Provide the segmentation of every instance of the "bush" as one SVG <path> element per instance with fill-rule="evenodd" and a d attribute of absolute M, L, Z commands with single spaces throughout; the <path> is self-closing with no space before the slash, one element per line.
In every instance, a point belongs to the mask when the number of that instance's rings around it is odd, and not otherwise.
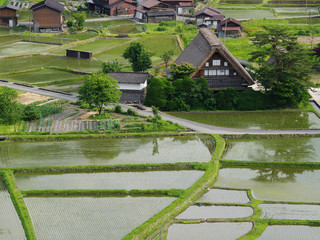
<path fill-rule="evenodd" d="M 120 113 L 121 115 L 122 111 L 123 113 L 121 105 L 116 105 L 114 111 L 116 113 Z"/>
<path fill-rule="evenodd" d="M 162 27 L 160 26 L 155 30 L 160 31 L 166 31 L 169 30 L 165 27 Z"/>
<path fill-rule="evenodd" d="M 127 114 L 129 115 L 136 116 L 137 114 L 135 111 L 130 108 L 127 109 Z"/>
<path fill-rule="evenodd" d="M 27 121 L 31 121 L 39 119 L 40 117 L 41 112 L 40 112 L 39 108 L 38 108 L 34 105 L 29 105 L 24 108 L 23 116 L 23 120 Z"/>
<path fill-rule="evenodd" d="M 243 91 L 238 94 L 238 99 L 236 107 L 236 109 L 241 111 L 250 110 L 250 111 L 255 110 L 260 110 L 265 108 L 265 96 L 262 92 L 258 91 L 250 90 L 245 90 L 247 91 Z"/>

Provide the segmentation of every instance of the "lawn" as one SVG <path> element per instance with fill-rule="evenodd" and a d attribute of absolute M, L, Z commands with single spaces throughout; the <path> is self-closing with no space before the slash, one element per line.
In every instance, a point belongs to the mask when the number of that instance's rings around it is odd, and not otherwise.
<path fill-rule="evenodd" d="M 3 79 L 12 81 L 16 82 L 32 84 L 42 83 L 47 82 L 45 83 L 56 81 L 61 81 L 69 79 L 79 78 L 80 77 L 84 75 L 72 73 L 67 71 L 63 71 L 51 69 L 41 69 L 43 70 L 38 70 L 34 72 L 23 73 L 5 76 L 1 77 Z"/>
<path fill-rule="evenodd" d="M 24 70 L 45 67 L 54 67 L 69 68 L 75 70 L 89 72 L 95 72 L 100 70 L 102 63 L 98 61 L 82 60 L 75 59 L 71 58 L 66 58 L 58 57 L 46 56 L 34 55 L 36 56 L 15 57 L 17 58 L 1 59 L 0 62 L 0 73 L 10 72 L 14 72 Z"/>
<path fill-rule="evenodd" d="M 145 38 L 139 38 L 137 41 L 145 45 L 146 48 L 154 54 L 152 57 L 152 61 L 154 65 L 158 64 L 162 62 L 160 55 L 166 51 L 173 49 L 175 52 L 175 57 L 176 57 L 181 54 L 181 50 L 179 46 L 175 36 L 171 36 L 167 35 L 169 36 L 161 36 Z M 123 57 L 122 59 L 122 55 L 125 50 L 129 45 L 129 43 L 127 43 L 120 46 L 111 49 L 100 53 L 94 57 L 100 60 L 106 60 L 111 61 L 117 59 L 119 62 L 128 63 Z"/>
<path fill-rule="evenodd" d="M 35 53 L 39 52 L 46 51 L 55 47 L 57 46 L 53 45 L 39 43 L 25 42 L 24 42 L 17 42 L 15 43 L 3 45 L 0 46 L 0 57 L 6 56 L 19 55 L 23 55 L 31 53 Z"/>
<path fill-rule="evenodd" d="M 101 21 L 91 22 L 87 22 L 83 25 L 86 27 L 101 27 L 99 28 L 113 26 L 117 25 L 134 24 L 135 24 L 132 20 L 126 19 L 122 19 L 120 20 Z"/>
<path fill-rule="evenodd" d="M 87 51 L 95 53 L 95 52 L 99 52 L 103 50 L 107 50 L 107 49 L 123 43 L 130 40 L 126 39 L 99 39 L 94 41 L 80 45 L 79 45 L 68 49 L 83 51 Z M 63 50 L 56 53 L 57 54 L 64 55 L 66 54 L 66 50 Z"/>

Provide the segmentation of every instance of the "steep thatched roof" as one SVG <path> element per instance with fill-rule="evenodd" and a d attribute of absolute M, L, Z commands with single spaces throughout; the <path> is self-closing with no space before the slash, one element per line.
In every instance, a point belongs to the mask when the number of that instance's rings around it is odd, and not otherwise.
<path fill-rule="evenodd" d="M 200 70 L 200 69 L 204 64 L 213 54 L 218 53 L 225 59 L 229 62 L 231 67 L 236 71 L 238 75 L 247 81 L 249 85 L 254 84 L 253 80 L 249 74 L 239 62 L 230 52 L 216 35 L 210 30 L 206 28 L 200 28 L 199 33 L 181 54 L 176 60 L 175 63 L 179 65 L 183 62 L 187 62 L 191 64 Z M 196 73 L 195 71 L 191 77 L 193 77 Z"/>

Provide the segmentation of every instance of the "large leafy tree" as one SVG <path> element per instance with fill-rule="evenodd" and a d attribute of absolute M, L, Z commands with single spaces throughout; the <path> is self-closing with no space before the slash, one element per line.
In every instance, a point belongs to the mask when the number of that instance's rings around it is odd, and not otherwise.
<path fill-rule="evenodd" d="M 152 68 L 152 63 L 151 59 L 152 53 L 146 49 L 145 48 L 143 44 L 138 42 L 132 42 L 128 48 L 124 51 L 123 56 L 126 59 L 130 62 L 132 67 L 133 71 L 138 72 L 143 72 L 151 68 Z"/>
<path fill-rule="evenodd" d="M 104 104 L 113 103 L 118 102 L 120 98 L 121 94 L 118 84 L 117 80 L 113 79 L 108 75 L 102 72 L 100 72 L 86 77 L 84 84 L 79 91 L 79 99 L 87 103 L 91 106 L 98 107 L 99 111 L 99 114 L 101 114 Z"/>
<path fill-rule="evenodd" d="M 262 30 L 256 33 L 252 40 L 256 50 L 252 54 L 251 61 L 255 62 L 258 66 L 253 68 L 254 72 L 254 77 L 265 87 L 265 91 L 271 102 L 271 107 L 292 107 L 296 106 L 300 103 L 308 100 L 308 88 L 312 85 L 310 79 L 310 74 L 312 65 L 311 60 L 311 55 L 309 51 L 298 43 L 296 37 L 289 33 L 286 28 L 278 25 L 273 25 L 269 26 L 264 26 Z"/>

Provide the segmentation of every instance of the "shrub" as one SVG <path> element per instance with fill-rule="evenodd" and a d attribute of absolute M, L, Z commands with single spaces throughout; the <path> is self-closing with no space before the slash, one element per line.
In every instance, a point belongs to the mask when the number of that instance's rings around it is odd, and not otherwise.
<path fill-rule="evenodd" d="M 34 105 L 29 105 L 24 108 L 23 116 L 23 120 L 28 121 L 32 121 L 40 118 L 40 116 L 41 112 L 40 112 L 39 108 Z"/>
<path fill-rule="evenodd" d="M 137 114 L 135 111 L 130 108 L 127 109 L 127 114 L 129 115 L 136 116 Z"/>
<path fill-rule="evenodd" d="M 160 31 L 166 31 L 169 30 L 165 27 L 162 27 L 160 26 L 155 30 Z"/>
<path fill-rule="evenodd" d="M 243 91 L 238 94 L 238 99 L 236 107 L 237 110 L 242 110 L 240 111 L 249 110 L 257 110 L 264 109 L 265 105 L 265 96 L 262 92 L 258 91 L 250 90 L 245 90 L 247 91 Z"/>
<path fill-rule="evenodd" d="M 114 111 L 114 112 L 118 113 L 122 113 L 123 112 L 122 109 L 121 105 L 116 105 Z"/>

